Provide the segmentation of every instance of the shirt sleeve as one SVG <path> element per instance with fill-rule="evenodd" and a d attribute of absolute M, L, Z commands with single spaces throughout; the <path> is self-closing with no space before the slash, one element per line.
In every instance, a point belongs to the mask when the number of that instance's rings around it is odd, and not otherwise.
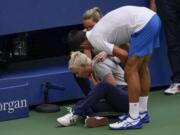
<path fill-rule="evenodd" d="M 106 41 L 101 37 L 99 36 L 93 35 L 87 39 L 89 40 L 89 41 L 93 47 L 94 48 L 100 51 L 104 51 L 108 53 L 110 55 L 112 55 L 114 46 L 114 44 L 112 44 Z"/>

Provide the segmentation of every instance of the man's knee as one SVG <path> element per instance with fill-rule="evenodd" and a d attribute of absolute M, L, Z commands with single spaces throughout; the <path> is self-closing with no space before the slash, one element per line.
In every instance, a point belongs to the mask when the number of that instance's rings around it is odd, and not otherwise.
<path fill-rule="evenodd" d="M 147 71 L 148 69 L 148 64 L 151 58 L 151 57 L 152 56 L 148 55 L 144 57 L 142 62 L 140 66 L 140 72 L 143 70 Z"/>
<path fill-rule="evenodd" d="M 126 67 L 125 70 L 125 80 L 127 80 L 133 75 L 138 72 L 137 68 L 131 67 Z"/>
<path fill-rule="evenodd" d="M 137 72 L 138 72 L 139 62 L 140 64 L 140 59 L 136 58 L 131 58 L 133 59 L 130 58 L 126 64 L 124 71 L 125 71 L 125 79 L 127 79 L 132 75 Z"/>
<path fill-rule="evenodd" d="M 143 63 L 147 65 L 148 65 L 149 60 L 150 62 L 151 56 L 152 55 L 146 55 L 143 60 Z"/>

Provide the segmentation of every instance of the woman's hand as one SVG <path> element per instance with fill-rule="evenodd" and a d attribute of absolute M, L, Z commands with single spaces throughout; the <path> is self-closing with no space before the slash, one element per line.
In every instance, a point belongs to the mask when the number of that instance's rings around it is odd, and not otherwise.
<path fill-rule="evenodd" d="M 94 86 L 98 83 L 93 76 L 93 74 L 90 74 L 90 76 L 88 78 L 92 83 Z"/>

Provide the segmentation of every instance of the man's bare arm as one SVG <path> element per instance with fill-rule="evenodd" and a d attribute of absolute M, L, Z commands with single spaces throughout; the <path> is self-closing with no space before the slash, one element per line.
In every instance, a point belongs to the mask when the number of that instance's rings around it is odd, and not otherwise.
<path fill-rule="evenodd" d="M 120 58 L 122 64 L 125 65 L 126 62 L 128 58 L 128 52 L 125 50 L 116 46 L 114 46 L 113 51 L 113 56 L 116 56 Z"/>

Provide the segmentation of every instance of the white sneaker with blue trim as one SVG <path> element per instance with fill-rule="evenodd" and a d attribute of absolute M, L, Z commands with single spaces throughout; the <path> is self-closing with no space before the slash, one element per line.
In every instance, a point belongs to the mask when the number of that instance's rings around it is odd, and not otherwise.
<path fill-rule="evenodd" d="M 110 128 L 114 130 L 119 130 L 134 129 L 139 129 L 143 127 L 143 124 L 142 124 L 140 116 L 138 118 L 134 119 L 129 115 L 128 115 L 126 119 L 122 121 L 117 122 L 109 125 Z"/>
<path fill-rule="evenodd" d="M 147 111 L 143 112 L 140 112 L 141 122 L 144 123 L 149 123 L 151 119 L 150 116 Z"/>
<path fill-rule="evenodd" d="M 117 118 L 121 121 L 125 120 L 128 116 L 128 114 L 124 114 L 120 116 Z"/>
<path fill-rule="evenodd" d="M 140 114 L 141 122 L 144 123 L 149 123 L 150 121 L 150 116 L 146 110 L 145 112 L 141 112 Z M 128 116 L 127 114 L 124 114 L 120 116 L 117 118 L 121 121 L 125 120 Z"/>

